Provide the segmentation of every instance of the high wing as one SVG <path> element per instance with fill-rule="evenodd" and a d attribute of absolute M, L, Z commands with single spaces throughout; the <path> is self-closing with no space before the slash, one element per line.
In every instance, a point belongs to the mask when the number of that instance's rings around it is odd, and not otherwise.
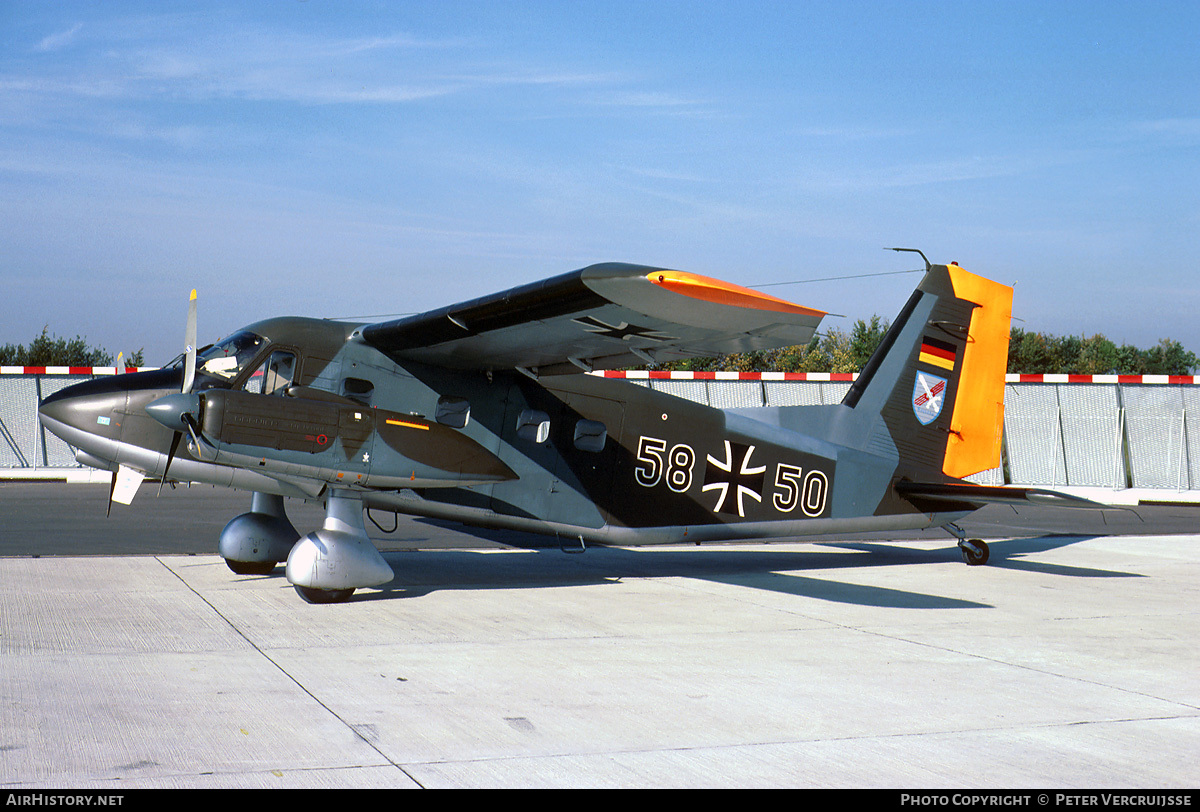
<path fill-rule="evenodd" d="M 825 313 L 742 287 L 699 275 L 640 265 L 608 263 L 595 265 L 535 283 L 406 318 L 370 325 L 362 329 L 363 340 L 397 362 L 413 361 L 462 369 L 519 369 L 536 376 L 572 373 L 803 344 L 810 340 Z"/>

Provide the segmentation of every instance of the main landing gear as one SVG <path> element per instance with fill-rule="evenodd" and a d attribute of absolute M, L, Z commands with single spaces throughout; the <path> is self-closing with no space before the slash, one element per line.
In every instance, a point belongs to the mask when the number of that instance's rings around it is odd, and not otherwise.
<path fill-rule="evenodd" d="M 265 575 L 271 573 L 278 564 L 286 560 L 292 548 L 299 539 L 299 534 L 286 516 L 283 497 L 275 495 L 255 492 L 252 498 L 251 510 L 232 519 L 222 531 L 219 542 L 218 551 L 233 572 L 243 575 Z"/>
<path fill-rule="evenodd" d="M 989 546 L 982 539 L 967 539 L 963 530 L 954 523 L 948 523 L 942 527 L 955 536 L 958 540 L 958 544 L 964 563 L 971 566 L 982 566 L 988 562 L 990 554 Z"/>
<path fill-rule="evenodd" d="M 330 493 L 326 505 L 326 518 L 321 528 L 301 537 L 286 516 L 283 497 L 254 492 L 251 510 L 232 519 L 221 533 L 218 551 L 233 572 L 244 575 L 269 575 L 278 563 L 286 561 L 287 578 L 304 601 L 315 604 L 336 603 L 348 600 L 357 588 L 382 584 L 393 579 L 394 574 L 367 536 L 363 521 L 363 506 L 358 496 L 347 491 L 335 490 Z"/>
<path fill-rule="evenodd" d="M 347 600 L 356 588 L 381 585 L 392 580 L 395 574 L 367 536 L 363 521 L 363 504 L 357 495 L 345 490 L 333 490 L 327 498 L 325 520 L 321 528 L 307 534 L 296 543 L 287 556 L 286 575 L 299 595 L 308 603 L 335 603 Z"/>

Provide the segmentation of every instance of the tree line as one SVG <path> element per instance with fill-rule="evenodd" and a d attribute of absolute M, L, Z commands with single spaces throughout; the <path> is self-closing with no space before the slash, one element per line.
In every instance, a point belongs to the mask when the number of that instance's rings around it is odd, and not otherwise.
<path fill-rule="evenodd" d="M 112 366 L 115 356 L 102 348 L 90 346 L 81 335 L 71 339 L 51 335 L 47 327 L 26 346 L 21 344 L 0 344 L 0 365 L 25 366 L 75 366 L 79 367 L 102 366 Z M 122 360 L 126 366 L 139 367 L 144 365 L 144 349 L 140 349 Z"/>
<path fill-rule="evenodd" d="M 1099 333 L 1090 337 L 1070 336 L 1056 336 L 1015 328 L 1011 331 L 1009 352 L 1008 371 L 1016 373 L 1037 373 L 1161 375 L 1191 375 L 1200 364 L 1196 354 L 1185 349 L 1181 343 L 1169 338 L 1163 338 L 1153 347 L 1141 349 L 1128 344 L 1117 345 Z"/>
<path fill-rule="evenodd" d="M 1015 328 L 1011 329 L 1007 369 L 1011 373 L 1042 374 L 1082 374 L 1189 375 L 1200 367 L 1200 359 L 1176 340 L 1165 338 L 1149 349 L 1116 344 L 1100 334 L 1089 337 L 1052 335 Z M 858 319 L 848 332 L 835 327 L 802 345 L 672 362 L 651 368 L 665 370 L 762 372 L 766 371 L 854 373 L 860 371 L 877 348 L 889 326 L 889 322 L 873 315 L 870 320 Z M 111 366 L 114 360 L 113 354 L 101 348 L 90 346 L 82 336 L 69 339 L 51 335 L 46 327 L 28 346 L 10 344 L 0 345 L 0 365 L 29 366 Z M 128 366 L 144 366 L 143 349 L 139 349 L 123 361 Z"/>
<path fill-rule="evenodd" d="M 1055 335 L 1011 328 L 1007 367 L 1009 373 L 1042 374 L 1078 374 L 1189 375 L 1200 366 L 1200 358 L 1173 339 L 1163 338 L 1153 347 L 1143 349 L 1127 344 L 1118 345 L 1099 334 L 1089 337 Z M 872 316 L 870 320 L 858 319 L 849 331 L 834 328 L 813 338 L 807 345 L 683 360 L 651 367 L 665 370 L 763 372 L 767 371 L 852 373 L 860 371 L 880 343 L 889 326 L 888 321 Z"/>

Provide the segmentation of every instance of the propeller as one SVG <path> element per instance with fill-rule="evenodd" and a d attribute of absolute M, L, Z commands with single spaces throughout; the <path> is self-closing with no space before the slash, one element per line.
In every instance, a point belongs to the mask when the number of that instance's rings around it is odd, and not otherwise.
<path fill-rule="evenodd" d="M 167 478 L 171 464 L 175 457 L 184 431 L 189 433 L 198 452 L 200 445 L 198 437 L 199 429 L 195 417 L 200 407 L 199 397 L 191 392 L 194 385 L 197 361 L 197 289 L 192 289 L 190 293 L 185 333 L 184 374 L 181 393 L 167 396 L 147 405 L 146 410 L 149 415 L 174 431 L 159 486 L 159 495 Z"/>
<path fill-rule="evenodd" d="M 111 515 L 111 507 L 114 500 L 129 504 L 143 477 L 142 473 L 122 465 L 112 474 L 106 515 Z M 190 296 L 185 338 L 186 346 L 183 392 L 189 392 L 194 382 L 196 359 L 196 307 L 197 291 L 192 289 Z M 177 431 L 172 437 L 163 474 L 159 486 L 159 496 L 182 435 Z M 120 375 L 126 371 L 123 353 L 119 351 L 116 362 L 115 374 Z"/>
<path fill-rule="evenodd" d="M 175 457 L 184 432 L 190 436 L 198 457 L 202 446 L 199 436 L 201 432 L 196 416 L 200 412 L 201 406 L 200 394 L 194 393 L 177 393 L 162 397 L 152 402 L 145 407 L 147 414 L 174 432 L 168 451 L 166 463 L 160 483 L 159 491 L 161 494 L 162 482 L 167 479 L 171 464 Z"/>

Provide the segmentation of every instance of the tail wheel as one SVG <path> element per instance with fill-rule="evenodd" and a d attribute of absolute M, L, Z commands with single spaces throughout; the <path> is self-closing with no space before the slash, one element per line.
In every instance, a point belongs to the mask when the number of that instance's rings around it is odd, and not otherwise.
<path fill-rule="evenodd" d="M 959 542 L 959 546 L 962 556 L 964 562 L 971 566 L 980 566 L 986 564 L 989 559 L 990 551 L 988 545 L 983 541 L 979 539 L 967 539 Z"/>

